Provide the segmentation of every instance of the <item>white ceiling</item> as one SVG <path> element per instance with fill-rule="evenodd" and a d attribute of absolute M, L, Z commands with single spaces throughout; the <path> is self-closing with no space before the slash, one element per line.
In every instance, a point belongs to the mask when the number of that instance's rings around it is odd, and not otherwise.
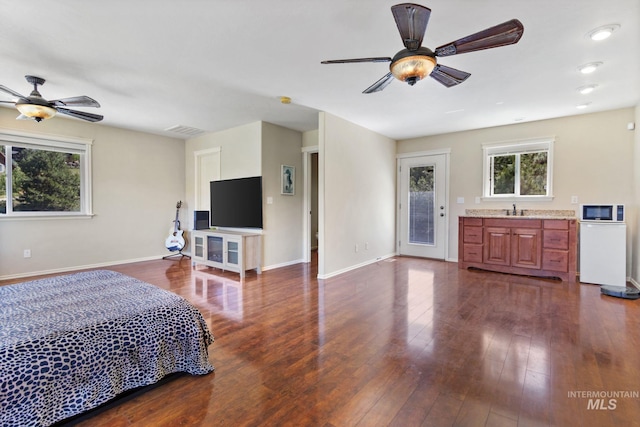
<path fill-rule="evenodd" d="M 388 63 L 321 65 L 321 60 L 393 55 L 403 48 L 390 8 L 399 0 L 199 0 L 117 0 L 94 2 L 83 0 L 0 0 L 0 83 L 26 96 L 31 90 L 23 75 L 36 75 L 48 80 L 39 91 L 47 100 L 85 94 L 101 102 L 102 108 L 84 110 L 105 115 L 107 125 L 181 137 L 163 130 L 178 124 L 214 132 L 261 120 L 302 131 L 317 129 L 318 111 L 325 111 L 395 139 L 400 139 L 635 106 L 640 102 L 640 0 L 420 0 L 432 11 L 423 44 L 431 49 L 515 17 L 526 27 L 519 44 L 438 59 L 440 63 L 472 73 L 463 84 L 448 89 L 429 77 L 412 87 L 395 80 L 382 92 L 367 95 L 360 93 L 388 72 Z M 621 27 L 606 41 L 594 42 L 585 36 L 589 30 L 615 22 Z M 577 72 L 578 65 L 595 61 L 604 63 L 595 73 L 587 77 Z M 576 88 L 591 83 L 600 85 L 588 96 L 577 93 Z M 291 105 L 280 104 L 280 95 L 292 97 Z M 578 110 L 575 105 L 591 102 L 586 109 Z"/>

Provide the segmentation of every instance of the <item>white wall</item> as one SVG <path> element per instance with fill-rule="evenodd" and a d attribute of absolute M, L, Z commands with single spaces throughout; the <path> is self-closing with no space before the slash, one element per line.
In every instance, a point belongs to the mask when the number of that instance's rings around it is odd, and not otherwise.
<path fill-rule="evenodd" d="M 186 229 L 193 230 L 193 214 L 195 203 L 195 152 L 213 148 L 220 148 L 220 179 L 231 179 L 256 176 L 262 176 L 261 143 L 262 128 L 260 121 L 218 132 L 204 134 L 187 140 L 184 147 L 184 163 L 186 196 L 184 205 L 188 216 L 185 221 Z"/>
<path fill-rule="evenodd" d="M 303 258 L 303 250 L 302 221 L 303 209 L 302 140 L 302 133 L 286 128 L 262 122 L 262 155 L 264 214 L 265 219 L 263 241 L 263 264 L 266 269 L 302 262 Z M 281 165 L 295 166 L 295 194 L 291 196 L 281 194 Z M 273 203 L 266 205 L 266 199 L 270 197 Z"/>
<path fill-rule="evenodd" d="M 450 233 L 449 258 L 457 259 L 458 217 L 467 209 L 487 209 L 509 208 L 512 203 L 494 202 L 474 203 L 474 197 L 482 195 L 482 143 L 528 139 L 550 136 L 555 136 L 554 165 L 554 200 L 550 202 L 517 203 L 519 209 L 578 209 L 578 205 L 571 205 L 571 196 L 578 196 L 580 203 L 625 203 L 629 208 L 629 218 L 635 218 L 636 199 L 632 187 L 637 176 L 634 170 L 634 137 L 634 132 L 627 131 L 627 123 L 634 120 L 636 110 L 631 108 L 590 114 L 462 132 L 398 141 L 398 154 L 442 148 L 451 148 L 450 201 Z M 628 273 L 630 273 L 632 256 L 631 243 L 638 230 L 636 222 L 628 222 Z M 465 204 L 455 204 L 457 197 L 464 197 Z"/>
<path fill-rule="evenodd" d="M 184 155 L 183 140 L 124 130 L 74 119 L 58 117 L 39 123 L 15 120 L 17 113 L 14 109 L 0 108 L 0 127 L 25 132 L 93 139 L 92 154 L 93 211 L 95 216 L 89 219 L 14 219 L 0 218 L 0 279 L 76 269 L 84 267 L 107 265 L 146 259 L 154 259 L 169 254 L 164 245 L 174 218 L 176 202 L 184 198 Z M 23 258 L 23 249 L 31 249 L 32 258 Z"/>
<path fill-rule="evenodd" d="M 396 181 L 395 164 L 396 142 L 388 138 L 327 113 L 320 113 L 319 128 L 319 192 L 320 230 L 319 277 L 328 277 L 391 255 L 395 253 L 395 191 Z"/>

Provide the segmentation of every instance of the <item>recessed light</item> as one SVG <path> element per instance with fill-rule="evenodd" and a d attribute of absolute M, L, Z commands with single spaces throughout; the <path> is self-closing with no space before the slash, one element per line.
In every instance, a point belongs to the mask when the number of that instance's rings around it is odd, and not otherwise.
<path fill-rule="evenodd" d="M 598 85 L 596 84 L 590 84 L 592 85 L 588 85 L 580 87 L 576 90 L 580 93 L 584 95 L 588 94 L 594 91 L 595 89 Z"/>
<path fill-rule="evenodd" d="M 604 40 L 611 36 L 612 33 L 619 28 L 620 28 L 620 24 L 610 24 L 603 26 L 599 27 L 590 31 L 587 35 L 589 38 L 595 41 L 599 41 Z"/>
<path fill-rule="evenodd" d="M 580 109 L 584 109 L 588 107 L 591 103 L 589 102 L 585 103 L 584 103 L 576 106 L 576 108 Z"/>
<path fill-rule="evenodd" d="M 584 74 L 589 74 L 594 72 L 597 68 L 603 64 L 602 62 L 592 62 L 579 66 L 578 69 L 579 71 Z"/>

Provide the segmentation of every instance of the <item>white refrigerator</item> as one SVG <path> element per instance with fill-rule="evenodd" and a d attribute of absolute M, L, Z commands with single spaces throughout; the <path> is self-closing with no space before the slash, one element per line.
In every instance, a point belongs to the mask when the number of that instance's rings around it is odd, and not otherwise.
<path fill-rule="evenodd" d="M 580 253 L 579 260 L 580 282 L 612 286 L 626 287 L 626 224 L 622 222 L 580 221 L 579 247 Z"/>

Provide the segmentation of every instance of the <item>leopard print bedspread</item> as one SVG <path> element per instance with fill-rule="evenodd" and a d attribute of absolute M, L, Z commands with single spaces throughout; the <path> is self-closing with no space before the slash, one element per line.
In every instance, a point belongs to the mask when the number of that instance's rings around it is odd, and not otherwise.
<path fill-rule="evenodd" d="M 215 368 L 209 362 L 207 349 L 213 338 L 200 312 L 182 297 L 120 273 L 106 270 L 98 270 L 73 274 L 0 287 L 0 426 L 46 426 L 94 408 L 125 391 L 154 383 L 173 372 L 185 372 L 196 375 L 207 374 Z"/>

